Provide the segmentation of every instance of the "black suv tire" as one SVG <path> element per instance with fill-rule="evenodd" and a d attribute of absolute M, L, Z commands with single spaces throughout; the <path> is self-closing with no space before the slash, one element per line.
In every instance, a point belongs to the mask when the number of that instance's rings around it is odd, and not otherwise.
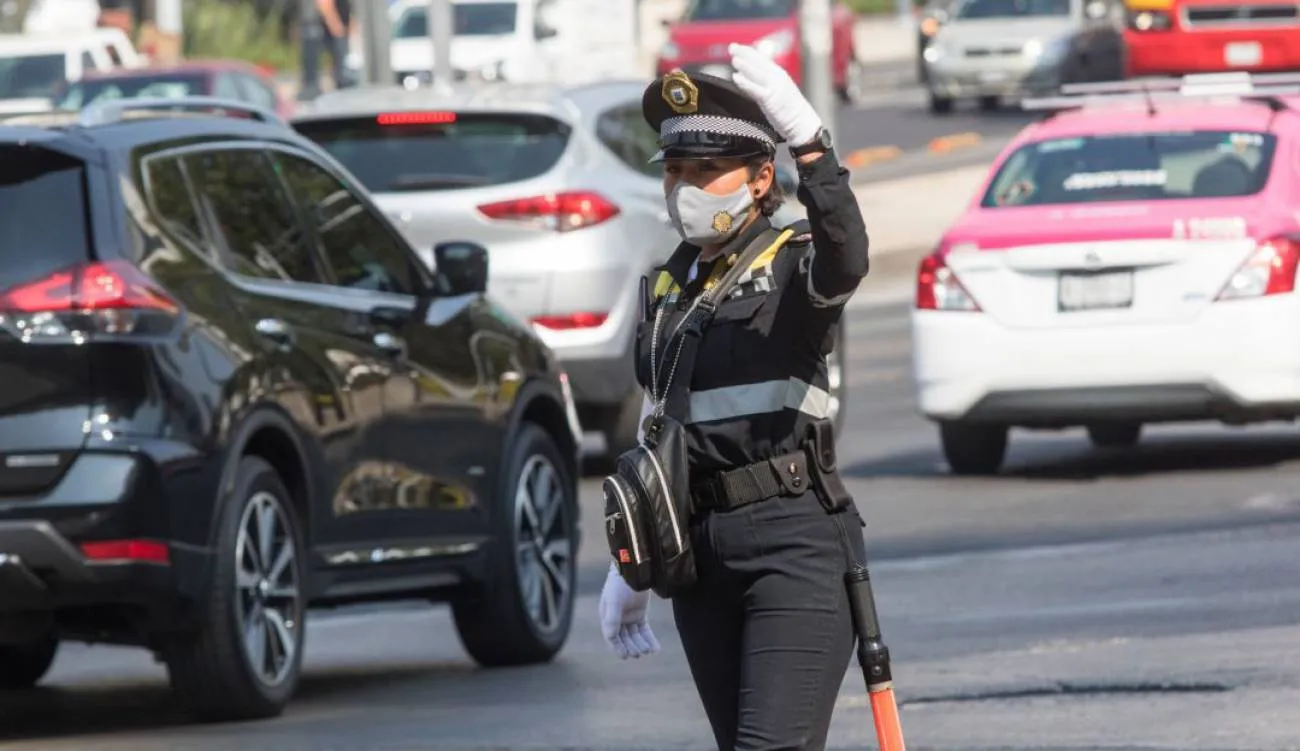
<path fill-rule="evenodd" d="M 19 690 L 33 687 L 44 677 L 52 665 L 58 650 L 59 642 L 52 634 L 30 643 L 0 645 L 0 689 L 9 690 Z"/>
<path fill-rule="evenodd" d="M 279 715 L 296 690 L 300 675 L 304 641 L 303 566 L 305 548 L 301 526 L 287 489 L 274 468 L 258 456 L 244 456 L 239 462 L 232 492 L 219 517 L 207 620 L 198 632 L 172 644 L 164 652 L 173 687 L 198 719 L 208 721 L 260 719 Z M 274 649 L 267 634 L 276 624 L 270 613 L 289 625 L 292 652 L 270 681 L 255 668 L 243 635 L 246 623 L 260 613 L 262 649 Z M 280 550 L 269 558 L 280 559 L 288 545 L 290 559 L 278 575 L 266 570 L 276 563 L 262 563 L 263 548 L 251 552 L 242 544 L 241 531 L 256 540 L 249 527 L 256 514 L 256 524 L 273 523 L 272 548 Z M 252 552 L 248 560 L 258 573 L 258 584 L 240 587 L 237 582 L 240 572 L 246 570 L 242 557 Z M 276 596 L 267 593 L 288 591 L 291 586 L 293 594 Z"/>
<path fill-rule="evenodd" d="M 562 649 L 570 631 L 576 594 L 577 512 L 573 483 L 553 439 L 541 427 L 525 422 L 509 451 L 494 511 L 495 535 L 488 553 L 483 590 L 451 602 L 454 619 L 462 645 L 475 661 L 486 667 L 532 664 L 550 660 Z M 532 543 L 542 549 L 543 538 L 568 550 L 558 567 L 559 576 L 555 578 L 557 597 L 553 622 L 543 625 L 529 608 L 519 549 L 522 544 Z M 558 515 L 535 536 L 524 537 L 531 513 L 520 500 L 519 487 L 545 473 L 548 466 L 555 484 L 551 488 Z M 527 493 L 528 505 L 534 504 L 533 493 Z"/>

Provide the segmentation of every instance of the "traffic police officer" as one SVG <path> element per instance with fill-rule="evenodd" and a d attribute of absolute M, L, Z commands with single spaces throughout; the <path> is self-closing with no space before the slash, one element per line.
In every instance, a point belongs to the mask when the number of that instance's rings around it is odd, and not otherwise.
<path fill-rule="evenodd" d="M 836 509 L 807 488 L 792 491 L 772 459 L 802 451 L 810 424 L 826 428 L 830 400 L 826 362 L 844 306 L 868 271 L 868 239 L 859 206 L 817 113 L 782 68 L 751 47 L 731 45 L 733 80 L 674 71 L 652 83 L 643 97 L 643 116 L 659 131 L 668 212 L 683 241 L 657 275 L 647 306 L 672 305 L 662 328 L 671 333 L 690 299 L 721 276 L 730 260 L 771 225 L 769 218 L 781 202 L 772 163 L 779 143 L 787 143 L 799 167 L 798 198 L 809 214 L 787 242 L 758 257 L 718 309 L 703 337 L 692 376 L 686 425 L 693 500 L 692 534 L 699 580 L 671 601 L 679 635 L 719 749 L 819 749 L 824 747 L 834 703 L 853 649 L 854 634 L 843 578 L 846 566 L 865 559 L 860 517 L 851 499 Z M 634 592 L 612 566 L 600 599 L 604 636 L 621 657 L 641 657 L 660 649 L 647 621 L 649 592 Z M 643 323 L 637 339 L 638 379 L 649 388 L 651 327 Z"/>

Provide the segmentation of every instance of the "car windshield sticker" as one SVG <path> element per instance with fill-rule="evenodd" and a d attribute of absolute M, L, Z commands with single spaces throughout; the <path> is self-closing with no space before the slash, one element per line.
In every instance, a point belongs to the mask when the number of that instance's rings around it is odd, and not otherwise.
<path fill-rule="evenodd" d="M 1233 217 L 1194 217 L 1187 219 L 1174 219 L 1172 233 L 1173 239 L 1238 239 L 1248 237 L 1248 226 L 1245 218 L 1239 216 Z"/>
<path fill-rule="evenodd" d="M 1040 153 L 1049 153 L 1061 151 L 1077 150 L 1083 147 L 1084 143 L 1084 138 L 1072 138 L 1068 139 L 1061 139 L 1043 142 L 1038 145 L 1037 150 Z"/>
<path fill-rule="evenodd" d="M 1121 187 L 1143 187 L 1150 186 L 1163 187 L 1167 180 L 1167 173 L 1163 170 L 1121 170 L 1089 173 L 1076 173 L 1067 178 L 1062 185 L 1065 190 L 1076 191 Z"/>

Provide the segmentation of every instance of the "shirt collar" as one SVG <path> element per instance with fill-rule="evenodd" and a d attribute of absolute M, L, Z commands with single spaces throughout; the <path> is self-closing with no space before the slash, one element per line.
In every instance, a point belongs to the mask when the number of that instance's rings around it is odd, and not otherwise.
<path fill-rule="evenodd" d="M 701 251 L 699 246 L 683 241 L 659 269 L 668 272 L 679 289 L 685 289 L 691 265 L 695 262 Z M 771 227 L 768 217 L 760 214 L 753 222 L 729 241 L 717 257 L 725 258 L 744 249 L 757 236 Z"/>

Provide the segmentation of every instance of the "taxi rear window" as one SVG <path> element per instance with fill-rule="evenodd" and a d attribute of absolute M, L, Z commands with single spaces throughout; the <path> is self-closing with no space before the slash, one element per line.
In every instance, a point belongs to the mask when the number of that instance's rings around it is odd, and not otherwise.
<path fill-rule="evenodd" d="M 1248 196 L 1259 192 L 1267 182 L 1277 141 L 1273 134 L 1244 131 L 1195 131 L 1092 136 L 1045 140 L 1025 145 L 1013 152 L 998 170 L 980 204 L 985 208 L 1123 201 L 1137 201 Z"/>

